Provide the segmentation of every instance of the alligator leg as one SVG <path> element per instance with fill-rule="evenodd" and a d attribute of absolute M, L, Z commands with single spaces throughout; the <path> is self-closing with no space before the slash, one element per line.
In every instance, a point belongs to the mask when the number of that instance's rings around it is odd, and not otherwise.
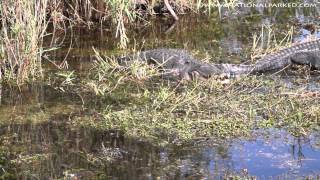
<path fill-rule="evenodd" d="M 307 65 L 308 65 L 313 69 L 320 70 L 320 54 L 317 52 L 298 52 L 290 57 L 292 64 Z"/>

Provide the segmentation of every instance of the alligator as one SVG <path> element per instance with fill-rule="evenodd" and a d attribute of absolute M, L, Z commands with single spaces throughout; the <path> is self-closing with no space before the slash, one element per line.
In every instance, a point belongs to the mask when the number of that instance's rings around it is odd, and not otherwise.
<path fill-rule="evenodd" d="M 306 42 L 294 45 L 288 48 L 283 49 L 277 52 L 263 57 L 254 64 L 244 65 L 246 64 L 215 64 L 205 63 L 198 60 L 185 50 L 181 49 L 170 49 L 164 48 L 142 51 L 136 54 L 117 58 L 120 65 L 128 64 L 133 60 L 141 60 L 161 68 L 162 72 L 166 77 L 170 77 L 189 80 L 198 77 L 207 79 L 215 75 L 225 75 L 230 76 L 239 75 L 260 74 L 285 68 L 294 64 L 303 65 L 307 65 L 316 70 L 320 70 L 320 39 L 312 41 Z"/>

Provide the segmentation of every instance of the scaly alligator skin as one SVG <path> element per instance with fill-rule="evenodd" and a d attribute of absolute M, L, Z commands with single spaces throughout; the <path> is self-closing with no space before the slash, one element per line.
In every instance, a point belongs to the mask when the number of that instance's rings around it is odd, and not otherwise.
<path fill-rule="evenodd" d="M 145 61 L 149 64 L 154 64 L 161 68 L 168 77 L 178 77 L 182 79 L 191 79 L 196 76 L 199 76 L 203 78 L 208 78 L 214 75 L 220 75 L 222 74 L 231 75 L 252 74 L 261 73 L 284 68 L 293 64 L 308 65 L 313 69 L 320 69 L 320 39 L 299 44 L 281 50 L 275 53 L 266 56 L 257 61 L 256 63 L 251 65 L 231 64 L 210 64 L 201 62 L 188 53 L 187 51 L 179 49 L 156 49 L 144 51 L 137 54 L 118 58 L 118 61 L 121 65 L 130 63 L 134 59 Z"/>
<path fill-rule="evenodd" d="M 293 64 L 305 65 L 309 65 L 312 69 L 320 69 L 320 39 L 314 41 L 306 42 L 292 46 L 288 48 L 283 49 L 275 53 L 266 56 L 261 59 L 254 65 L 253 72 L 257 72 L 262 73 L 267 71 L 281 69 Z"/>

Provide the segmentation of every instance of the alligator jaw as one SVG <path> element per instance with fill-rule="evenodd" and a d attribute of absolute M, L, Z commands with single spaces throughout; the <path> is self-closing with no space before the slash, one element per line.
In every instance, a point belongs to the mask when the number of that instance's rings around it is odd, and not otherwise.
<path fill-rule="evenodd" d="M 253 68 L 251 65 L 243 65 L 225 64 L 203 64 L 193 70 L 202 77 L 207 79 L 211 77 L 212 76 L 216 75 L 226 77 L 224 76 L 230 77 L 234 75 L 247 74 L 249 74 Z"/>
<path fill-rule="evenodd" d="M 196 67 L 192 69 L 192 73 L 194 73 L 196 75 L 205 79 L 207 79 L 214 75 L 221 74 L 223 73 L 220 68 L 219 70 L 215 65 L 208 64 L 202 63 L 204 64 L 200 64 Z"/>

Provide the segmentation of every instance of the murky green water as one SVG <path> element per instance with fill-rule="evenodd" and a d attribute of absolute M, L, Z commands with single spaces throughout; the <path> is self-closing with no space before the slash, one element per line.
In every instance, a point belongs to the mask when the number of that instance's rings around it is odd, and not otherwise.
<path fill-rule="evenodd" d="M 275 178 L 284 179 L 293 179 L 307 177 L 319 178 L 320 172 L 320 152 L 319 129 L 315 129 L 313 134 L 295 138 L 283 130 L 275 129 L 255 131 L 251 138 L 245 140 L 241 139 L 221 140 L 215 138 L 201 139 L 190 142 L 186 144 L 159 146 L 152 143 L 124 136 L 121 132 L 111 130 L 105 131 L 89 128 L 79 128 L 69 120 L 73 118 L 96 117 L 100 116 L 83 104 L 84 95 L 65 93 L 51 87 L 42 85 L 29 85 L 20 89 L 1 87 L 2 97 L 0 103 L 0 141 L 2 145 L 0 149 L 0 174 L 6 179 L 54 179 L 60 178 L 79 179 L 195 179 L 222 179 L 233 176 L 249 177 L 253 176 L 263 179 Z M 295 41 L 300 40 L 311 31 L 297 27 L 299 23 L 306 24 L 316 22 L 317 9 L 302 10 L 285 9 L 256 9 L 243 15 L 236 12 L 223 11 L 221 17 L 214 13 L 211 17 L 184 16 L 179 23 L 173 25 L 165 19 L 154 19 L 147 25 L 128 32 L 131 38 L 130 48 L 145 49 L 160 47 L 174 47 L 187 49 L 195 53 L 197 57 L 213 62 L 241 62 L 249 58 L 253 33 L 260 33 L 262 24 L 272 24 L 278 29 L 279 37 L 283 37 L 285 32 L 295 24 Z M 55 40 L 58 44 L 63 38 L 64 42 L 61 49 L 50 54 L 50 58 L 58 64 L 66 57 L 70 69 L 84 75 L 89 71 L 94 59 L 94 54 L 92 47 L 111 55 L 125 53 L 116 49 L 117 44 L 110 30 L 97 28 L 90 31 L 75 28 L 67 34 L 60 32 Z M 306 87 L 319 92 L 319 79 L 315 78 L 313 82 Z M 53 65 L 49 63 L 45 66 L 52 69 Z M 289 80 L 288 85 L 295 86 Z"/>
<path fill-rule="evenodd" d="M 272 130 L 262 133 L 257 132 L 254 138 L 248 141 L 235 140 L 231 141 L 221 141 L 207 140 L 197 141 L 186 145 L 166 147 L 159 147 L 137 140 L 123 137 L 120 132 L 106 131 L 99 131 L 91 129 L 71 129 L 66 122 L 67 116 L 54 117 L 50 122 L 35 125 L 30 124 L 3 126 L 0 132 L 2 135 L 1 140 L 7 147 L 2 149 L 1 153 L 8 154 L 6 158 L 10 158 L 14 153 L 21 152 L 19 157 L 11 161 L 20 167 L 11 173 L 16 173 L 20 177 L 45 179 L 63 177 L 77 177 L 87 179 L 94 178 L 146 179 L 165 178 L 174 179 L 193 178 L 218 179 L 231 176 L 255 176 L 263 179 L 276 178 L 284 178 L 293 179 L 303 176 L 317 177 L 320 172 L 319 160 L 320 156 L 319 135 L 315 134 L 308 137 L 293 137 L 282 131 Z"/>

